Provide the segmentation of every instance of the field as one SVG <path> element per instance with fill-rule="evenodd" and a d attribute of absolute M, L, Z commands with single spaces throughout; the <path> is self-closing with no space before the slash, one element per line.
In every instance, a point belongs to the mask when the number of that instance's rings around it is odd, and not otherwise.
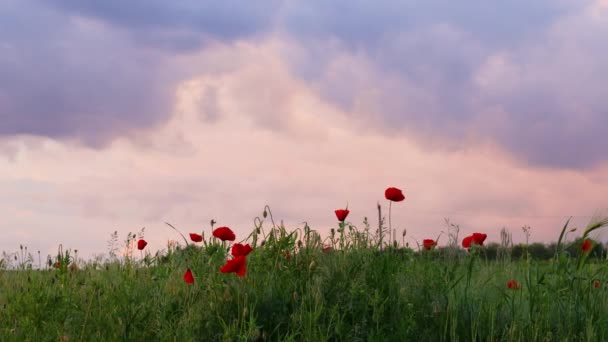
<path fill-rule="evenodd" d="M 566 252 L 568 227 L 564 225 L 554 257 L 549 260 L 536 260 L 529 255 L 515 259 L 509 254 L 510 246 L 505 243 L 497 258 L 489 260 L 483 244 L 464 249 L 457 231 L 450 234 L 450 246 L 443 248 L 410 248 L 396 243 L 390 246 L 382 243 L 377 228 L 358 228 L 344 221 L 325 239 L 308 227 L 291 231 L 269 219 L 266 208 L 263 217 L 256 218 L 254 232 L 233 242 L 215 237 L 206 237 L 199 243 L 195 237 L 153 254 L 140 242 L 145 236 L 130 233 L 118 257 L 116 246 L 110 246 L 110 259 L 74 262 L 74 251 L 65 250 L 41 267 L 22 250 L 4 262 L 0 275 L 0 335 L 3 340 L 28 341 L 82 341 L 152 340 L 249 341 L 273 340 L 290 341 L 569 341 L 608 341 L 608 268 L 605 259 L 590 257 L 577 239 L 569 244 L 584 251 L 572 256 Z M 604 220 L 591 223 L 582 234 L 583 238 L 608 223 Z M 238 241 L 254 248 L 249 254 L 231 247 Z"/>

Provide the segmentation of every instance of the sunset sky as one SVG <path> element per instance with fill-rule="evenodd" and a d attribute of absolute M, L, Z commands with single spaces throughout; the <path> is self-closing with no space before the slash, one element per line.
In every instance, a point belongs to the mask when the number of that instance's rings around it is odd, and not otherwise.
<path fill-rule="evenodd" d="M 608 1 L 566 0 L 453 1 L 275 0 L 246 1 L 156 0 L 1 0 L 0 13 L 0 251 L 16 251 L 21 243 L 44 254 L 55 253 L 59 243 L 84 255 L 107 253 L 106 242 L 116 229 L 121 239 L 145 226 L 150 250 L 162 249 L 168 240 L 180 237 L 163 223 L 170 222 L 185 232 L 209 232 L 209 220 L 234 229 L 239 239 L 248 234 L 267 203 L 290 230 L 303 226 L 303 222 L 324 233 L 337 226 L 334 210 L 349 205 L 349 221 L 360 227 L 365 216 L 377 223 L 376 202 L 387 208 L 384 191 L 389 185 L 403 189 L 407 200 L 393 205 L 392 223 L 399 233 L 405 228 L 410 245 L 446 230 L 444 217 L 461 226 L 461 237 L 473 232 L 487 232 L 489 241 L 499 241 L 501 227 L 509 228 L 515 241 L 523 241 L 522 225 L 532 226 L 531 241 L 555 241 L 568 216 L 573 216 L 573 226 L 584 227 L 594 214 L 608 211 Z"/>

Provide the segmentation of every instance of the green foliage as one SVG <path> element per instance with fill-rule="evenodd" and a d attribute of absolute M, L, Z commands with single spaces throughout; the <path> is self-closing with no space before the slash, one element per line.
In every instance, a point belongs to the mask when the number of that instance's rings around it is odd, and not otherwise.
<path fill-rule="evenodd" d="M 468 252 L 451 243 L 448 247 L 416 252 L 402 246 L 378 249 L 378 237 L 367 228 L 360 230 L 348 223 L 339 226 L 332 236 L 324 240 L 308 226 L 291 232 L 273 222 L 267 233 L 262 226 L 262 221 L 273 214 L 265 207 L 263 218 L 256 218 L 256 227 L 246 241 L 257 247 L 247 258 L 248 274 L 242 278 L 218 272 L 227 255 L 230 246 L 213 238 L 199 246 L 192 244 L 170 247 L 162 253 L 137 255 L 128 250 L 125 257 L 118 259 L 114 233 L 109 247 L 115 254 L 104 263 L 93 261 L 74 267 L 74 253 L 61 248 L 50 266 L 39 270 L 28 267 L 0 267 L 0 335 L 14 340 L 54 341 L 61 340 L 113 341 L 117 340 L 276 341 L 402 341 L 481 340 L 485 341 L 608 340 L 608 265 L 600 257 L 605 256 L 604 247 L 597 243 L 589 255 L 578 259 L 582 241 L 562 242 L 564 249 L 536 244 L 515 246 L 506 254 L 502 245 L 488 243 L 485 247 L 475 246 Z M 194 273 L 195 283 L 190 286 L 182 280 L 187 267 Z M 508 289 L 506 283 L 513 279 L 522 286 L 518 289 Z M 131 245 L 134 238 L 130 232 L 126 244 Z M 512 259 L 503 260 L 499 255 L 512 255 Z M 322 251 L 329 244 L 334 249 Z"/>

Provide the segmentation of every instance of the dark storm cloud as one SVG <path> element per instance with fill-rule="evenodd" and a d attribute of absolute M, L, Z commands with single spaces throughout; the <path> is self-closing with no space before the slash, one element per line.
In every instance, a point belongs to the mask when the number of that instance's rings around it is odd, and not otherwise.
<path fill-rule="evenodd" d="M 581 13 L 592 1 L 551 0 L 490 2 L 483 0 L 460 2 L 444 0 L 414 1 L 317 0 L 297 1 L 151 1 L 4 0 L 0 6 L 0 135 L 31 134 L 55 137 L 77 137 L 91 144 L 99 144 L 114 136 L 162 122 L 170 113 L 176 83 L 196 74 L 196 70 L 179 70 L 172 65 L 173 56 L 203 49 L 209 40 L 228 41 L 250 39 L 279 30 L 299 44 L 302 53 L 285 59 L 297 76 L 311 82 L 323 97 L 358 115 L 367 115 L 387 133 L 407 131 L 425 144 L 459 147 L 472 135 L 499 143 L 523 161 L 537 166 L 585 168 L 606 160 L 607 145 L 602 137 L 608 129 L 608 97 L 603 84 L 608 72 L 605 22 L 592 22 Z M 504 75 L 479 85 L 480 72 L 495 54 L 504 55 L 509 68 Z M 210 119 L 218 117 L 210 94 L 204 94 L 202 106 Z M 336 60 L 346 54 L 365 64 L 337 67 Z"/>
<path fill-rule="evenodd" d="M 249 36 L 267 28 L 278 1 L 266 1 L 262 4 L 243 6 L 237 1 L 208 2 L 118 1 L 85 2 L 77 1 L 29 1 L 5 0 L 0 6 L 0 135 L 29 134 L 60 138 L 75 137 L 93 146 L 103 144 L 111 137 L 126 133 L 135 128 L 145 128 L 162 122 L 171 112 L 176 83 L 195 72 L 176 68 L 170 61 L 175 53 L 198 50 L 207 39 L 231 40 Z"/>
<path fill-rule="evenodd" d="M 98 19 L 116 26 L 126 28 L 135 38 L 137 42 L 150 45 L 179 50 L 191 50 L 200 48 L 207 38 L 230 40 L 245 38 L 267 30 L 271 28 L 277 13 L 284 0 L 264 0 L 260 1 L 226 0 L 222 1 L 196 0 L 167 1 L 163 0 L 132 0 L 128 1 L 118 0 L 91 1 L 69 0 L 39 0 L 43 3 L 49 4 L 65 12 Z"/>
<path fill-rule="evenodd" d="M 77 22 L 30 1 L 5 1 L 0 7 L 0 97 L 0 135 L 29 134 L 56 137 L 76 137 L 95 145 L 103 143 L 107 137 L 136 128 L 156 123 L 168 114 L 172 98 L 172 76 L 162 71 L 165 64 L 164 57 L 149 51 L 135 49 L 126 40 L 110 30 Z"/>
<path fill-rule="evenodd" d="M 388 132 L 403 128 L 425 142 L 443 140 L 447 146 L 458 146 L 471 132 L 478 137 L 495 141 L 518 157 L 523 162 L 538 166 L 575 168 L 592 166 L 608 159 L 606 152 L 608 145 L 602 137 L 608 129 L 608 99 L 604 84 L 608 62 L 601 57 L 608 53 L 603 37 L 607 35 L 606 24 L 589 24 L 583 11 L 592 1 L 573 2 L 544 0 L 531 2 L 520 0 L 505 2 L 472 1 L 462 2 L 432 0 L 425 2 L 387 0 L 382 2 L 336 0 L 329 2 L 311 0 L 287 4 L 282 19 L 286 32 L 309 46 L 304 52 L 308 58 L 300 58 L 293 64 L 299 75 L 315 84 L 323 96 L 349 110 L 356 110 L 361 98 L 373 93 L 371 104 L 359 110 L 359 115 L 374 113 L 372 120 L 383 122 L 383 129 Z M 493 54 L 505 54 L 521 75 L 509 91 L 495 91 L 492 87 L 500 88 L 499 81 L 484 88 L 479 86 L 477 78 L 480 69 Z M 376 78 L 359 80 L 360 70 L 354 67 L 339 70 L 332 62 L 346 50 L 370 63 Z M 582 65 L 592 65 L 583 73 L 571 72 Z M 490 111 L 500 107 L 502 114 Z M 572 32 L 566 35 L 558 30 Z M 553 77 L 562 73 L 564 77 Z"/>

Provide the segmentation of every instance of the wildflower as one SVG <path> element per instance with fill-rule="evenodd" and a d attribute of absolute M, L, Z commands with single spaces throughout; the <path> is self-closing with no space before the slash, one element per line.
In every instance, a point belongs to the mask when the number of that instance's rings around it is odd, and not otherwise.
<path fill-rule="evenodd" d="M 472 235 L 465 237 L 462 241 L 462 246 L 467 249 L 469 249 L 470 248 L 472 244 L 477 244 L 475 245 L 483 246 L 483 243 L 487 237 L 487 234 L 479 233 L 473 233 Z"/>
<path fill-rule="evenodd" d="M 282 250 L 281 253 L 285 259 L 289 259 L 293 256 L 290 253 L 284 250 Z"/>
<path fill-rule="evenodd" d="M 226 227 L 218 227 L 220 228 L 216 228 L 213 232 L 213 236 L 217 237 L 223 241 L 234 241 L 236 237 L 234 233 L 230 228 Z"/>
<path fill-rule="evenodd" d="M 137 243 L 137 246 L 138 250 L 142 250 L 146 247 L 148 243 L 143 239 L 139 239 Z"/>
<path fill-rule="evenodd" d="M 252 251 L 253 251 L 252 247 L 248 244 L 244 245 L 237 243 L 232 246 L 231 253 L 234 257 L 242 256 L 246 256 Z"/>
<path fill-rule="evenodd" d="M 515 280 L 511 280 L 507 283 L 507 287 L 510 289 L 516 290 L 520 288 L 520 285 Z"/>
<path fill-rule="evenodd" d="M 593 243 L 589 239 L 585 239 L 581 247 L 581 249 L 585 254 L 590 252 L 591 251 L 593 247 Z"/>
<path fill-rule="evenodd" d="M 337 218 L 340 222 L 344 222 L 349 213 L 349 210 L 347 209 L 339 209 L 334 211 Z"/>
<path fill-rule="evenodd" d="M 201 242 L 203 240 L 203 236 L 195 233 L 190 233 L 189 235 L 191 240 L 194 242 Z"/>
<path fill-rule="evenodd" d="M 424 239 L 423 241 L 423 245 L 426 250 L 430 250 L 434 248 L 436 246 L 437 242 L 431 239 Z"/>
<path fill-rule="evenodd" d="M 194 282 L 194 278 L 192 272 L 190 268 L 187 268 L 186 272 L 185 273 L 183 279 L 184 277 L 184 282 L 188 283 L 189 284 L 193 284 Z"/>
<path fill-rule="evenodd" d="M 322 249 L 323 252 L 327 253 L 332 251 L 333 249 L 333 247 L 331 246 L 324 246 Z"/>
<path fill-rule="evenodd" d="M 477 233 L 473 233 L 472 238 L 473 236 L 473 242 L 478 245 L 483 246 L 483 242 L 486 240 L 487 236 L 487 234 Z"/>
<path fill-rule="evenodd" d="M 59 268 L 61 267 L 61 262 L 57 261 L 54 265 L 54 267 L 58 269 Z"/>
<path fill-rule="evenodd" d="M 462 244 L 463 248 L 469 249 L 471 246 L 472 241 L 473 243 L 473 236 L 467 236 L 462 240 Z"/>
<path fill-rule="evenodd" d="M 406 198 L 405 197 L 400 189 L 394 187 L 390 187 L 385 190 L 385 197 L 386 199 L 391 201 L 398 202 L 402 201 Z"/>
<path fill-rule="evenodd" d="M 600 286 L 600 281 L 596 279 L 597 280 L 594 280 L 593 284 L 594 288 L 599 288 Z"/>
<path fill-rule="evenodd" d="M 237 276 L 241 277 L 245 276 L 246 272 L 246 257 L 242 255 L 241 256 L 235 257 L 229 260 L 227 260 L 225 265 L 219 268 L 222 273 L 231 273 L 236 272 Z"/>

